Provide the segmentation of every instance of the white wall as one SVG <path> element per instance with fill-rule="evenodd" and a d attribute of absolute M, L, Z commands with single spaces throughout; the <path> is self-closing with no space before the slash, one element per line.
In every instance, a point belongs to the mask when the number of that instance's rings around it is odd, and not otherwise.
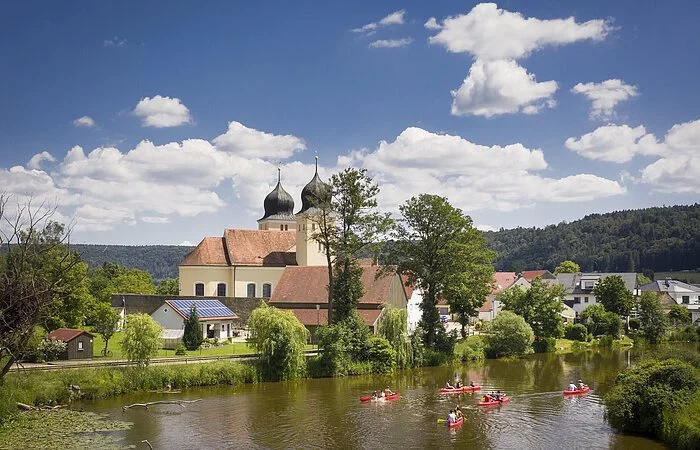
<path fill-rule="evenodd" d="M 164 303 L 155 311 L 151 315 L 152 318 L 161 325 L 164 329 L 184 329 L 184 319 L 169 305 Z"/>

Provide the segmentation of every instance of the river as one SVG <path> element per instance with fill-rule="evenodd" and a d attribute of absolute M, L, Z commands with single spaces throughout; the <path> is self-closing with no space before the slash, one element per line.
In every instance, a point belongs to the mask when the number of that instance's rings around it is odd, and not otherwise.
<path fill-rule="evenodd" d="M 608 390 L 617 373 L 627 367 L 636 357 L 630 349 L 564 355 L 542 354 L 515 361 L 488 360 L 482 364 L 415 369 L 388 376 L 377 375 L 223 387 L 191 389 L 180 394 L 145 394 L 125 396 L 82 404 L 85 409 L 135 423 L 131 430 L 121 433 L 125 443 L 146 449 L 141 441 L 147 439 L 156 449 L 233 448 L 275 449 L 280 448 L 466 448 L 489 449 L 665 449 L 664 445 L 648 439 L 614 433 L 604 420 L 604 409 L 601 398 Z M 456 377 L 481 383 L 485 391 L 498 389 L 511 395 L 511 402 L 498 407 L 484 408 L 475 406 L 480 394 L 440 395 L 437 390 L 447 381 Z M 121 405 L 145 401 L 202 398 L 202 401 L 184 406 L 164 405 L 121 411 Z M 360 403 L 358 397 L 387 386 L 401 394 L 401 398 L 393 401 Z M 458 402 L 467 418 L 462 426 L 452 429 L 438 423 Z M 566 384 L 579 378 L 591 385 L 592 391 L 585 396 L 563 397 L 562 390 Z"/>

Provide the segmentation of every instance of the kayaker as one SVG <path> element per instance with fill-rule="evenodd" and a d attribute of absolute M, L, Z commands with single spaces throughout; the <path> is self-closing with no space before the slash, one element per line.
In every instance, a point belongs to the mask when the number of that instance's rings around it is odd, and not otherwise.
<path fill-rule="evenodd" d="M 387 386 L 384 392 L 385 392 L 386 396 L 394 395 L 394 392 L 388 387 L 390 386 Z"/>
<path fill-rule="evenodd" d="M 497 390 L 496 394 L 494 394 L 494 399 L 497 401 L 501 401 L 503 394 L 500 393 L 500 390 Z"/>
<path fill-rule="evenodd" d="M 457 420 L 457 418 L 454 410 L 451 409 L 449 414 L 448 415 L 448 422 L 452 424 L 454 424 Z"/>
<path fill-rule="evenodd" d="M 475 384 L 473 380 L 471 380 L 470 383 L 470 387 L 473 387 L 471 388 L 475 387 Z"/>
<path fill-rule="evenodd" d="M 379 398 L 385 398 L 386 396 L 386 395 L 385 391 L 381 391 L 379 396 L 381 397 Z"/>
<path fill-rule="evenodd" d="M 454 386 L 452 386 L 449 380 L 446 383 L 446 388 L 449 389 L 454 389 Z"/>
<path fill-rule="evenodd" d="M 461 389 L 462 387 L 462 385 L 460 381 L 458 380 L 455 385 L 456 390 L 457 389 Z"/>
<path fill-rule="evenodd" d="M 373 390 L 372 399 L 376 399 L 378 398 L 378 394 L 376 390 L 374 392 Z"/>
<path fill-rule="evenodd" d="M 585 390 L 586 384 L 583 383 L 582 380 L 578 380 L 578 384 L 580 389 L 583 390 L 584 388 Z"/>
<path fill-rule="evenodd" d="M 568 384 L 567 390 L 569 391 L 573 391 L 577 390 L 577 389 L 576 385 L 572 382 Z"/>
<path fill-rule="evenodd" d="M 455 408 L 455 414 L 457 419 L 458 419 L 464 416 L 462 411 L 459 405 L 458 404 Z"/>

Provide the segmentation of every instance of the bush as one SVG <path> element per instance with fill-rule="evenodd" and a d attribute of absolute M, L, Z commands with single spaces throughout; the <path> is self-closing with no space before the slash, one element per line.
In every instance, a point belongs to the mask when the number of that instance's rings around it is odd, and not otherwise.
<path fill-rule="evenodd" d="M 534 335 L 532 329 L 525 321 L 522 317 L 508 311 L 502 311 L 491 323 L 488 329 L 488 335 L 486 336 L 487 348 L 486 353 L 488 357 L 502 357 L 522 355 L 529 351 L 534 340 Z"/>
<path fill-rule="evenodd" d="M 696 342 L 699 338 L 696 328 L 698 328 L 691 325 L 687 325 L 689 326 L 684 326 L 673 332 L 669 335 L 669 340 L 679 342 Z"/>
<path fill-rule="evenodd" d="M 485 357 L 485 344 L 482 338 L 475 336 L 470 338 L 466 341 L 466 345 L 462 351 L 461 356 L 461 361 L 466 362 L 482 361 Z"/>
<path fill-rule="evenodd" d="M 565 338 L 575 341 L 584 342 L 588 339 L 588 331 L 585 325 L 581 324 L 568 324 L 565 329 Z"/>
<path fill-rule="evenodd" d="M 19 358 L 21 361 L 35 363 L 40 363 L 44 362 L 44 356 L 43 352 L 39 350 L 40 345 L 45 338 L 47 334 L 44 330 L 37 328 L 29 340 L 26 347 L 27 349 Z"/>
<path fill-rule="evenodd" d="M 553 338 L 539 338 L 539 337 L 534 340 L 532 345 L 535 353 L 545 353 L 552 352 L 556 350 L 556 339 L 552 337 Z"/>
<path fill-rule="evenodd" d="M 613 344 L 614 340 L 612 336 L 608 335 L 602 335 L 598 340 L 598 345 L 602 347 L 611 348 Z"/>
<path fill-rule="evenodd" d="M 664 414 L 664 418 L 661 437 L 666 442 L 672 445 L 673 448 L 680 449 L 695 449 L 700 448 L 700 423 L 697 418 L 700 417 L 700 391 L 698 391 L 691 402 L 678 410 L 672 411 L 668 411 Z"/>
<path fill-rule="evenodd" d="M 687 404 L 694 398 L 694 394 L 700 383 L 696 369 L 682 361 L 671 359 L 662 361 L 646 360 L 617 376 L 614 386 L 606 396 L 604 402 L 607 409 L 606 417 L 611 426 L 618 431 L 647 434 L 656 437 L 661 437 L 665 414 L 678 410 Z"/>
<path fill-rule="evenodd" d="M 629 321 L 628 325 L 630 330 L 634 331 L 638 331 L 641 327 L 641 320 L 637 318 L 630 318 Z"/>
<path fill-rule="evenodd" d="M 373 373 L 389 373 L 393 371 L 395 367 L 396 352 L 387 339 L 376 337 L 369 338 L 369 361 L 372 366 Z"/>
<path fill-rule="evenodd" d="M 68 344 L 62 341 L 54 339 L 45 339 L 40 342 L 38 347 L 38 351 L 42 354 L 45 361 L 55 361 L 67 350 Z"/>
<path fill-rule="evenodd" d="M 329 326 L 321 326 L 317 331 L 317 337 L 319 346 L 323 351 L 319 359 L 316 369 L 321 374 L 329 376 L 339 376 L 355 374 L 358 369 L 357 363 L 370 362 L 370 340 L 373 336 L 369 328 L 355 310 L 347 319 Z M 372 364 L 368 364 L 370 368 L 366 373 L 370 373 Z M 367 370 L 363 365 L 361 370 Z"/>
<path fill-rule="evenodd" d="M 183 356 L 186 355 L 186 348 L 185 346 L 182 342 L 178 344 L 175 351 L 175 355 L 179 356 Z"/>

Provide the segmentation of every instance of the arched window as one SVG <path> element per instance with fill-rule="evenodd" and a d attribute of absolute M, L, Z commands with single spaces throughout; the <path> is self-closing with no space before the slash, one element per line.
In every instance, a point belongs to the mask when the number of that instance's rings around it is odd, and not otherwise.
<path fill-rule="evenodd" d="M 226 283 L 218 283 L 217 286 L 217 296 L 226 296 L 227 287 Z"/>
<path fill-rule="evenodd" d="M 265 298 L 270 298 L 271 296 L 272 284 L 270 283 L 264 283 L 262 287 L 262 297 Z"/>
<path fill-rule="evenodd" d="M 248 283 L 247 286 L 247 296 L 248 298 L 252 298 L 256 297 L 256 287 L 255 283 Z"/>
<path fill-rule="evenodd" d="M 195 283 L 195 296 L 204 296 L 204 283 Z"/>

